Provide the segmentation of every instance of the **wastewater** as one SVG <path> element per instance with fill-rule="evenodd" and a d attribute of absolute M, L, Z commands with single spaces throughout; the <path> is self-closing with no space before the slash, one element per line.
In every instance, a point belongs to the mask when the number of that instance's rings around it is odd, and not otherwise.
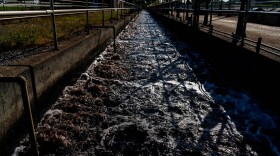
<path fill-rule="evenodd" d="M 267 155 L 280 155 L 280 147 L 279 126 L 274 117 L 259 107 L 259 103 L 249 93 L 222 80 L 212 80 L 210 66 L 197 51 L 193 50 L 188 44 L 172 35 L 162 24 L 157 21 L 146 11 L 142 11 L 117 37 L 116 42 L 117 52 L 114 53 L 113 44 L 109 45 L 79 77 L 73 85 L 66 86 L 60 96 L 43 117 L 35 128 L 39 151 L 41 155 L 120 155 L 185 155 L 222 155 L 244 155 L 248 156 Z M 31 151 L 29 139 L 27 137 L 18 143 L 13 155 L 30 155 Z"/>

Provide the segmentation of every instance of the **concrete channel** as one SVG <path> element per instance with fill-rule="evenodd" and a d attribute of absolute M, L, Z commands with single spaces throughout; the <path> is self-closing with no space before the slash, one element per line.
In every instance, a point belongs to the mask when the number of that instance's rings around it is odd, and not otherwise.
<path fill-rule="evenodd" d="M 28 125 L 25 118 L 22 92 L 19 84 L 13 82 L 1 81 L 10 78 L 11 80 L 23 77 L 26 82 L 27 87 L 28 101 L 30 102 L 34 119 L 38 116 L 40 116 L 40 112 L 45 109 L 46 105 L 42 100 L 51 101 L 51 94 L 55 94 L 54 92 L 57 88 L 61 88 L 65 81 L 69 81 L 67 77 L 73 76 L 73 73 L 84 67 L 88 62 L 98 56 L 102 49 L 111 42 L 114 36 L 114 33 L 118 34 L 138 13 L 134 13 L 126 16 L 122 16 L 119 20 L 107 25 L 103 28 L 100 27 L 92 28 L 98 31 L 91 31 L 91 34 L 84 36 L 77 36 L 59 44 L 59 50 L 50 50 L 50 48 L 46 48 L 43 52 L 39 52 L 22 57 L 18 56 L 21 59 L 14 60 L 7 63 L 1 64 L 0 77 L 1 77 L 0 88 L 0 136 L 0 150 L 2 154 L 11 153 L 11 143 L 15 143 L 23 133 L 27 133 Z"/>
<path fill-rule="evenodd" d="M 72 84 L 65 87 L 62 93 L 45 114 L 36 127 L 36 135 L 40 154 L 45 155 L 219 155 L 223 156 L 228 155 L 279 155 L 280 144 L 279 127 L 277 119 L 259 105 L 259 101 L 251 93 L 221 76 L 218 77 L 213 66 L 206 61 L 204 54 L 192 48 L 192 44 L 171 33 L 166 26 L 156 20 L 147 11 L 143 11 L 117 36 L 117 49 L 115 54 L 111 43 Z M 25 138 L 18 143 L 14 155 L 30 155 L 31 150 L 29 141 Z"/>

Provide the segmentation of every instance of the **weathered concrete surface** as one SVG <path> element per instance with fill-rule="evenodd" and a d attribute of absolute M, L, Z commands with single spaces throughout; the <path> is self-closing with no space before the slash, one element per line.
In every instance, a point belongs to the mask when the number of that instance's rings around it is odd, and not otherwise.
<path fill-rule="evenodd" d="M 113 36 L 113 28 L 102 28 L 89 35 L 77 37 L 72 39 L 66 43 L 59 44 L 60 50 L 56 51 L 49 51 L 42 53 L 25 58 L 13 63 L 19 65 L 30 65 L 34 68 L 35 79 L 37 94 L 39 98 L 47 91 L 51 88 L 55 87 L 58 81 L 62 79 L 64 75 L 76 69 L 89 59 L 98 54 L 98 49 L 106 44 Z M 13 83 L 0 83 L 0 147 L 6 143 L 6 135 L 13 132 L 18 133 L 21 131 L 15 130 L 11 127 L 18 127 L 15 125 L 21 125 L 23 128 L 24 126 L 18 122 L 22 122 L 23 110 L 23 105 L 22 103 L 20 89 L 18 85 Z M 32 102 L 34 101 L 32 91 L 30 72 L 28 67 L 12 67 L 2 66 L 0 69 L 0 74 L 3 76 L 17 76 L 21 75 L 27 79 L 28 86 L 29 96 Z M 135 13 L 131 16 L 127 16 L 114 24 L 117 33 L 122 29 L 128 24 L 132 17 L 136 15 Z"/>

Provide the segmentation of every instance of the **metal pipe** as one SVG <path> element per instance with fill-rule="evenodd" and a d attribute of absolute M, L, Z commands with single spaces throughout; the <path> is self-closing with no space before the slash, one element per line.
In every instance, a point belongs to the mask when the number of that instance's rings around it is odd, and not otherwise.
<path fill-rule="evenodd" d="M 247 25 L 248 15 L 249 7 L 250 3 L 249 2 L 251 1 L 247 0 L 246 8 L 244 20 L 244 27 L 243 31 L 242 38 L 246 38 L 246 31 Z"/>
<path fill-rule="evenodd" d="M 114 53 L 116 53 L 116 43 L 115 45 L 116 36 L 115 27 L 113 26 L 93 26 L 93 28 L 112 28 L 113 30 L 113 38 L 114 42 L 113 40 Z"/>
<path fill-rule="evenodd" d="M 35 14 L 32 16 L 27 16 L 17 17 L 5 18 L 1 18 L 0 21 L 10 20 L 19 19 L 37 18 L 44 17 L 48 17 L 49 15 L 50 14 L 54 12 L 56 16 L 67 15 L 83 14 L 83 13 L 88 11 L 89 12 L 94 12 L 101 11 L 101 9 L 89 9 L 81 10 L 80 8 L 80 10 L 65 12 L 66 11 L 62 11 L 56 12 L 58 11 L 45 10 L 47 11 L 43 13 L 45 14 Z M 107 10 L 106 8 L 103 10 Z M 111 9 L 109 10 L 114 10 L 112 9 Z"/>
<path fill-rule="evenodd" d="M 210 25 L 209 32 L 210 35 L 214 34 L 213 33 L 213 25 Z"/>
<path fill-rule="evenodd" d="M 34 98 L 34 106 L 35 104 L 35 107 L 38 102 L 38 98 L 36 86 L 35 76 L 34 72 L 34 68 L 30 65 L 6 65 L 9 66 L 20 67 L 18 66 L 23 67 L 28 67 L 29 69 L 31 78 L 32 90 Z"/>
<path fill-rule="evenodd" d="M 58 44 L 57 35 L 55 21 L 54 8 L 53 4 L 53 0 L 50 0 L 51 4 L 50 2 L 50 9 L 52 9 L 51 17 L 52 23 L 53 37 L 54 46 L 54 50 L 58 50 Z"/>
<path fill-rule="evenodd" d="M 213 7 L 213 0 L 211 0 L 211 4 L 210 17 L 210 21 L 209 25 L 211 26 L 212 25 L 212 21 Z"/>
<path fill-rule="evenodd" d="M 52 24 L 53 35 L 54 49 L 57 50 L 59 49 L 58 46 L 57 34 L 56 29 L 55 20 L 55 16 L 52 12 L 51 16 Z"/>
<path fill-rule="evenodd" d="M 112 24 L 113 16 L 113 10 L 110 10 L 110 21 Z"/>
<path fill-rule="evenodd" d="M 224 10 L 214 9 L 216 10 L 212 10 L 212 12 L 213 13 L 226 13 L 233 14 L 244 13 L 246 12 L 245 10 L 241 11 L 243 10 Z M 249 15 L 255 15 L 253 14 L 260 15 L 280 15 L 280 12 L 272 12 L 256 11 L 249 11 L 247 12 L 248 14 Z M 200 13 L 205 13 L 209 12 L 207 13 L 211 12 L 211 11 L 211 10 L 203 9 L 199 9 L 201 10 L 196 10 Z M 188 4 L 187 6 L 187 11 L 194 12 L 194 9 L 188 9 Z M 173 9 L 167 8 L 160 8 L 163 10 L 171 10 Z"/>
<path fill-rule="evenodd" d="M 186 18 L 186 14 L 185 16 L 186 12 L 186 0 L 184 0 L 184 7 L 183 18 L 183 22 Z"/>
<path fill-rule="evenodd" d="M 260 50 L 261 43 L 262 39 L 263 38 L 259 37 L 256 45 L 256 53 L 259 54 Z"/>
<path fill-rule="evenodd" d="M 123 14 L 123 2 L 121 1 L 122 2 L 121 5 L 121 15 L 120 15 L 122 18 Z"/>
<path fill-rule="evenodd" d="M 104 17 L 105 19 L 104 14 L 104 1 L 102 0 L 102 26 L 106 25 L 105 24 L 105 20 Z"/>
<path fill-rule="evenodd" d="M 0 11 L 0 16 L 7 16 L 22 15 L 37 15 L 44 14 L 48 14 L 47 10 L 42 10 L 40 11 Z"/>
<path fill-rule="evenodd" d="M 89 18 L 88 5 L 88 0 L 86 0 L 86 10 L 87 8 L 86 15 L 86 28 L 87 34 L 91 34 L 90 33 L 89 30 L 90 32 L 89 23 Z"/>
<path fill-rule="evenodd" d="M 1 77 L 0 75 L 0 82 L 15 83 L 16 83 L 20 86 L 22 98 L 25 114 L 27 120 L 28 126 L 29 135 L 32 149 L 33 149 L 33 155 L 35 156 L 39 156 L 39 151 L 37 146 L 37 142 L 35 134 L 34 126 L 33 121 L 30 104 L 28 96 L 27 83 L 25 78 L 21 76 L 17 77 Z"/>
<path fill-rule="evenodd" d="M 139 5 L 138 5 L 124 1 L 125 0 L 119 0 L 123 3 L 128 4 L 130 5 L 139 7 Z"/>
<path fill-rule="evenodd" d="M 88 11 L 90 12 L 95 11 L 108 10 L 112 10 L 121 9 L 119 8 L 104 8 L 102 9 L 68 9 L 52 10 L 44 10 L 28 11 L 0 11 L 0 16 L 14 16 L 31 15 L 43 15 L 50 14 L 55 13 L 53 14 L 64 13 L 69 13 L 74 12 L 72 13 L 84 12 Z M 132 9 L 130 8 L 125 8 L 128 9 Z"/>
<path fill-rule="evenodd" d="M 117 11 L 117 21 L 118 19 L 118 15 L 119 17 L 118 12 L 118 8 Z"/>

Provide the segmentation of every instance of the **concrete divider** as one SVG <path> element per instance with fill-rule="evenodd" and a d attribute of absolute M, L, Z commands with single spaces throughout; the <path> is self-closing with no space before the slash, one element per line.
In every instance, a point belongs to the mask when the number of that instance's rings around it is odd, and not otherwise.
<path fill-rule="evenodd" d="M 113 29 L 107 28 L 102 28 L 93 32 L 89 35 L 76 37 L 71 39 L 65 44 L 59 45 L 61 50 L 55 51 L 48 51 L 25 58 L 13 63 L 19 65 L 30 65 L 33 67 L 34 71 L 37 94 L 39 98 L 47 91 L 51 88 L 55 87 L 60 80 L 66 75 L 74 71 L 86 61 L 96 55 L 98 55 L 98 49 L 105 46 L 109 40 L 113 38 Z M 13 128 L 24 127 L 23 123 L 24 123 L 23 115 L 24 111 L 21 97 L 20 88 L 17 84 L 11 83 L 4 83 L 0 82 L 0 152 L 5 151 L 8 139 L 11 138 L 12 133 L 21 133 L 22 129 L 15 129 Z M 40 107 L 40 104 L 34 105 L 34 97 L 32 92 L 30 68 L 24 66 L 0 66 L 0 75 L 5 76 L 22 76 L 27 79 L 29 95 L 31 101 L 32 107 Z M 130 22 L 131 18 L 137 15 L 136 13 L 118 20 L 114 25 L 117 34 Z"/>

